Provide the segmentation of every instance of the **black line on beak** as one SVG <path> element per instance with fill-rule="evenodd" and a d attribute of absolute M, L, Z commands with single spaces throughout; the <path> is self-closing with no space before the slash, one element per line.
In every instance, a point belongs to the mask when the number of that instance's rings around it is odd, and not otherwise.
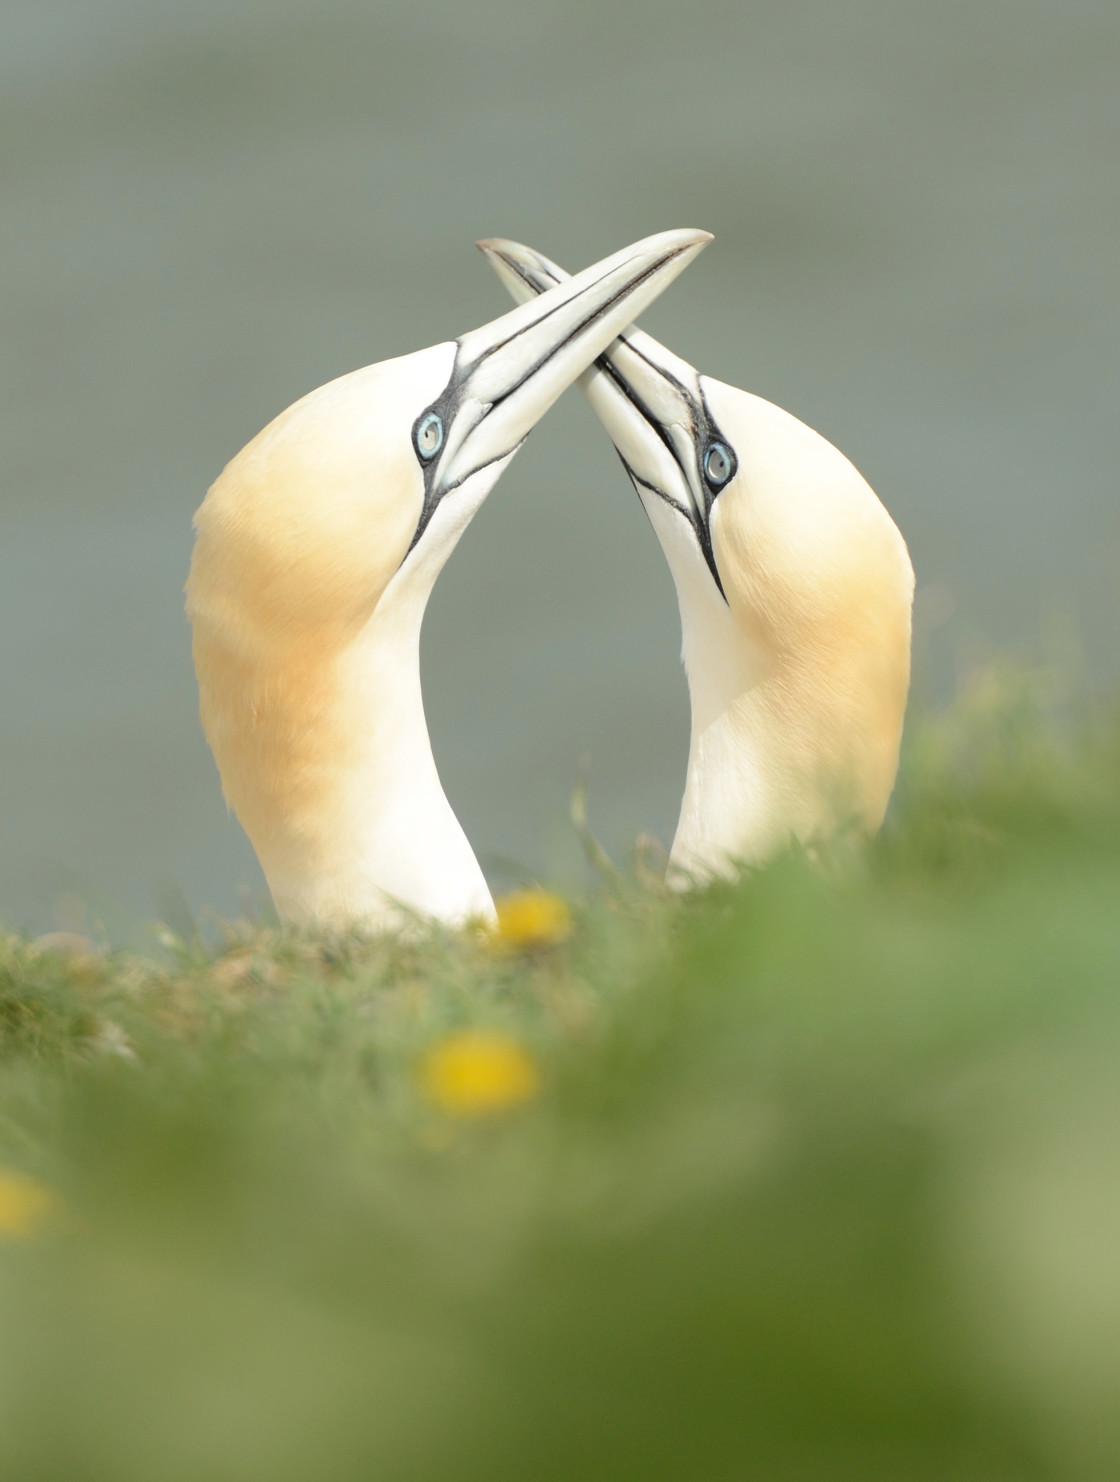
<path fill-rule="evenodd" d="M 697 469 L 704 503 L 702 513 L 690 503 L 688 509 L 683 509 L 664 491 L 638 476 L 620 452 L 620 459 L 635 486 L 644 488 L 681 513 L 693 528 L 703 556 L 722 597 L 727 600 L 715 560 L 710 531 L 710 514 L 715 498 L 708 490 L 698 452 Z M 680 470 L 687 489 L 691 487 L 688 470 L 682 464 L 678 450 L 659 420 L 654 416 L 604 355 L 597 363 L 641 415 L 646 425 L 658 436 Z M 694 417 L 693 434 L 694 446 L 698 447 L 696 421 L 702 421 L 706 443 L 710 432 L 718 432 L 704 405 L 699 420 L 695 415 L 695 398 L 690 391 L 643 356 L 644 360 L 680 390 L 686 399 Z"/>
<path fill-rule="evenodd" d="M 629 279 L 610 296 L 584 317 L 516 380 L 489 403 L 476 423 L 468 430 L 459 447 L 466 443 L 490 413 L 518 390 L 569 344 L 628 295 L 679 256 L 691 249 L 683 245 L 661 256 L 637 277 Z M 550 308 L 543 316 L 520 328 L 490 347 L 467 368 L 460 364 L 462 341 L 457 339 L 455 360 L 449 380 L 439 398 L 422 411 L 414 427 L 433 410 L 440 415 L 444 428 L 444 448 L 448 444 L 464 386 L 469 384 L 470 378 L 489 357 L 511 344 L 522 335 L 538 328 L 574 301 L 570 298 Z M 418 523 L 404 560 L 421 538 L 442 498 L 483 468 L 514 454 L 528 435 L 527 431 L 511 448 L 470 469 L 450 484 L 441 484 L 439 473 L 445 453 L 421 464 L 424 477 L 424 498 Z M 582 291 L 591 292 L 593 285 Z"/>
<path fill-rule="evenodd" d="M 685 518 L 693 529 L 702 554 L 723 600 L 727 602 L 726 594 L 715 561 L 710 532 L 706 521 L 700 523 L 688 511 L 682 510 L 679 504 L 656 486 L 641 478 L 631 467 L 620 451 L 618 455 L 636 490 L 643 487 Z"/>

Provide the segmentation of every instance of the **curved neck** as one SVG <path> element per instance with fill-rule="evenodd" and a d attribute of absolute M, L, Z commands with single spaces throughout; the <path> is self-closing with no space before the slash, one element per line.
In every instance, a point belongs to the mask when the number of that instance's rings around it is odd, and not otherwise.
<path fill-rule="evenodd" d="M 758 863 L 794 839 L 811 846 L 842 832 L 873 833 L 881 821 L 896 773 L 905 685 L 887 685 L 896 703 L 884 702 L 871 655 L 856 674 L 845 673 L 839 655 L 830 666 L 817 656 L 783 654 L 764 649 L 745 634 L 711 582 L 701 585 L 702 561 L 696 555 L 697 581 L 679 579 L 684 661 L 689 682 L 692 714 L 687 776 L 678 825 L 670 856 L 671 878 L 682 883 L 731 872 L 736 864 Z"/>
<path fill-rule="evenodd" d="M 198 665 L 211 679 L 204 701 L 204 716 L 227 796 L 255 848 L 280 914 L 290 919 L 381 927 L 398 925 L 414 913 L 456 923 L 474 915 L 489 917 L 494 909 L 482 873 L 439 782 L 424 714 L 419 667 L 419 633 L 428 593 L 424 584 L 393 578 L 363 626 L 241 658 Z"/>
<path fill-rule="evenodd" d="M 682 656 L 689 684 L 691 711 L 690 743 L 686 779 L 677 828 L 670 855 L 670 879 L 680 884 L 729 871 L 734 861 L 757 859 L 769 851 L 780 834 L 767 764 L 765 688 L 768 668 L 766 659 L 743 634 L 697 551 L 695 559 L 672 561 L 677 584 L 682 626 Z"/>
<path fill-rule="evenodd" d="M 666 503 L 641 491 L 644 506 L 665 553 L 676 587 L 682 627 L 682 656 L 690 690 L 691 728 L 687 773 L 678 824 L 670 855 L 670 880 L 681 884 L 727 870 L 731 861 L 764 853 L 774 832 L 771 816 L 773 801 L 766 783 L 763 706 L 759 703 L 768 668 L 766 658 L 745 636 L 715 584 L 687 521 Z"/>
<path fill-rule="evenodd" d="M 324 790 L 322 828 L 312 847 L 264 867 L 279 909 L 288 915 L 396 926 L 412 912 L 457 924 L 472 916 L 491 917 L 494 908 L 482 872 L 439 781 L 424 713 L 419 666 L 420 631 L 427 592 L 417 601 L 414 584 L 389 585 L 364 631 L 336 661 L 336 694 L 326 726 L 334 735 L 339 766 Z"/>

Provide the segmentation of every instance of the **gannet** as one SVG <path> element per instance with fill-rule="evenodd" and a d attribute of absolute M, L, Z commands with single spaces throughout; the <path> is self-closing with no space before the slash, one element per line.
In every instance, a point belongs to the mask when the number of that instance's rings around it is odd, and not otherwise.
<path fill-rule="evenodd" d="M 457 339 L 355 371 L 312 392 L 281 413 L 226 466 L 195 515 L 196 540 L 186 589 L 203 727 L 218 766 L 224 794 L 256 851 L 278 910 L 284 918 L 383 929 L 419 915 L 455 923 L 494 912 L 486 881 L 439 782 L 424 715 L 419 668 L 420 625 L 433 583 L 470 520 L 533 426 L 571 382 L 711 239 L 706 232 L 679 229 L 650 237 L 603 260 L 550 292 Z"/>
<path fill-rule="evenodd" d="M 691 734 L 683 801 L 669 860 L 669 880 L 679 886 L 759 862 L 795 839 L 811 850 L 842 833 L 871 834 L 880 826 L 893 787 L 909 682 L 913 572 L 905 541 L 875 494 L 849 461 L 820 435 L 774 404 L 700 373 L 646 334 L 630 327 L 580 379 L 582 388 L 612 438 L 663 548 L 676 585 L 691 706 Z M 513 296 L 522 303 L 566 280 L 565 272 L 532 248 L 493 238 L 478 244 Z"/>

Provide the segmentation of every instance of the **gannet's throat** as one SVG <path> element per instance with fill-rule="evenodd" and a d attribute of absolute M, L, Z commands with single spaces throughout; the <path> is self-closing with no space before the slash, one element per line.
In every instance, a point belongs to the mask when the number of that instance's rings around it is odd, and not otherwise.
<path fill-rule="evenodd" d="M 440 783 L 425 718 L 419 670 L 419 639 L 426 598 L 408 578 L 393 578 L 364 627 L 325 660 L 309 711 L 299 690 L 306 672 L 288 672 L 286 694 L 279 685 L 273 742 L 279 742 L 271 797 L 260 800 L 268 817 L 284 819 L 258 852 L 281 913 L 298 919 L 396 925 L 415 912 L 451 922 L 491 915 L 492 905 L 484 877 Z M 451 520 L 436 511 L 431 534 L 443 536 Z M 299 745 L 288 748 L 302 722 L 305 728 Z M 315 716 L 312 733 L 304 716 Z"/>

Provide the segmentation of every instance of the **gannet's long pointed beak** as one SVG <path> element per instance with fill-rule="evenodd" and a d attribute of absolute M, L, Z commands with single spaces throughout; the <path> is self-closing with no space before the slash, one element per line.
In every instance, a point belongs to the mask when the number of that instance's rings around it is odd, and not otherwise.
<path fill-rule="evenodd" d="M 700 377 L 696 369 L 645 333 L 629 325 L 580 378 L 581 386 L 612 439 L 635 486 L 673 506 L 691 524 L 705 561 L 721 594 L 724 588 L 711 546 L 710 515 L 715 496 L 736 472 L 736 458 L 730 442 L 722 436 L 707 406 Z M 556 290 L 556 286 L 574 281 L 558 265 L 528 246 L 496 237 L 477 244 L 513 297 L 522 303 Z"/>
<path fill-rule="evenodd" d="M 654 300 L 712 238 L 708 232 L 682 228 L 653 235 L 564 280 L 498 319 L 458 338 L 452 376 L 437 401 L 421 413 L 413 427 L 413 442 L 426 474 L 424 507 L 413 542 L 418 540 L 442 497 L 481 470 L 509 459 L 549 407 L 638 313 Z"/>

